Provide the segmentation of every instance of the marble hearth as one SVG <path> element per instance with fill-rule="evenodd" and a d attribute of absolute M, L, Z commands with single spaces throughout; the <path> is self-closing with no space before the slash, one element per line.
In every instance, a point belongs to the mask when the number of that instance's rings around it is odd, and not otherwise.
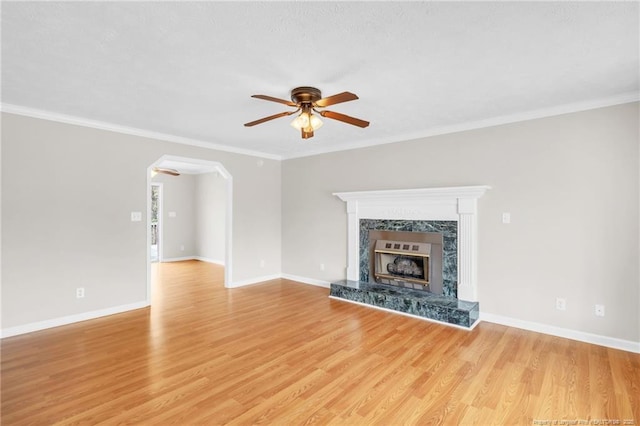
<path fill-rule="evenodd" d="M 465 328 L 472 328 L 478 319 L 479 313 L 479 302 L 470 302 L 447 296 L 439 295 L 423 291 L 382 284 L 358 281 L 341 280 L 330 284 L 330 297 L 384 309 L 400 312 L 405 314 Z"/>
<path fill-rule="evenodd" d="M 473 328 L 477 323 L 479 308 L 477 297 L 476 259 L 477 245 L 477 200 L 491 187 L 485 186 L 435 188 L 337 193 L 333 194 L 347 203 L 348 223 L 348 240 L 347 279 L 331 284 L 330 297 L 338 299 L 402 313 L 465 328 Z M 368 269 L 368 229 L 378 229 L 417 232 L 441 232 L 444 237 L 443 286 L 444 294 L 438 295 L 428 292 L 373 282 Z"/>

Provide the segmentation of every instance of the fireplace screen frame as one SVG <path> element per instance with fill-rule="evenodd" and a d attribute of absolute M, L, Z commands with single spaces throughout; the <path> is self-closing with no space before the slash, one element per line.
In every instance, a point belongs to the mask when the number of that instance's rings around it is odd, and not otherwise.
<path fill-rule="evenodd" d="M 431 280 L 431 244 L 427 243 L 408 242 L 384 240 L 377 240 L 373 251 L 374 257 L 374 276 L 376 281 L 383 280 L 393 281 L 395 285 L 406 283 L 417 284 L 420 289 L 428 290 Z M 395 273 L 388 269 L 393 259 L 393 264 L 397 264 L 398 260 L 406 266 L 418 267 L 422 274 L 410 275 L 412 274 Z"/>
<path fill-rule="evenodd" d="M 361 229 L 362 247 L 366 247 L 361 250 L 362 259 L 360 272 L 362 281 L 410 288 L 422 291 L 427 291 L 436 295 L 444 295 L 444 278 L 443 274 L 445 270 L 444 255 L 444 239 L 447 234 L 447 230 L 453 230 L 452 238 L 449 242 L 453 241 L 453 251 L 455 255 L 455 247 L 457 223 L 453 221 L 445 222 L 397 221 L 390 222 L 367 219 L 360 219 Z M 379 240 L 400 241 L 414 243 L 431 243 L 430 272 L 430 283 L 428 288 L 419 284 L 375 278 L 375 253 L 376 245 Z M 400 225 L 408 229 L 397 229 Z M 454 262 L 453 271 L 457 269 Z M 452 259 L 450 254 L 448 260 Z"/>

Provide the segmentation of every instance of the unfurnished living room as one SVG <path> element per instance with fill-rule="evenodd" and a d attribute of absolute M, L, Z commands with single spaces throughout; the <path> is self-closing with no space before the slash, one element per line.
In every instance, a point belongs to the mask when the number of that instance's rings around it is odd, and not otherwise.
<path fill-rule="evenodd" d="M 123 2 L 1 1 L 1 210 L 0 420 L 3 425 L 149 424 L 514 425 L 638 425 L 640 414 L 640 1 L 451 2 Z"/>

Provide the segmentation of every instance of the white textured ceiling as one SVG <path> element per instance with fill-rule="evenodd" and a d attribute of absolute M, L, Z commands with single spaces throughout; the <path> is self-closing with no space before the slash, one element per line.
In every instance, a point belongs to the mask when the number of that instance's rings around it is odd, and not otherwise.
<path fill-rule="evenodd" d="M 639 82 L 639 2 L 162 2 L 2 2 L 2 109 L 68 117 L 171 136 L 175 140 L 210 144 L 283 158 L 381 143 L 393 142 L 455 129 L 553 112 L 638 99 Z M 247 129 L 243 123 L 289 109 L 285 105 L 249 98 L 255 93 L 288 99 L 291 88 L 303 85 L 319 87 L 325 96 L 344 91 L 355 92 L 361 99 L 327 108 L 370 121 L 370 127 L 362 129 L 328 119 L 312 140 L 302 140 L 299 133 L 289 126 L 292 117 L 282 118 Z"/>

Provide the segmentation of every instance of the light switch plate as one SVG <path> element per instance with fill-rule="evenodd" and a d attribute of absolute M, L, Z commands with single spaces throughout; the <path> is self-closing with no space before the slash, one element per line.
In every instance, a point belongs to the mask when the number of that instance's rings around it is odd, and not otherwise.
<path fill-rule="evenodd" d="M 176 216 L 176 212 L 168 212 L 168 217 L 173 218 L 177 217 Z"/>
<path fill-rule="evenodd" d="M 511 216 L 509 212 L 506 212 L 502 213 L 502 222 L 503 224 L 507 224 L 511 223 Z"/>
<path fill-rule="evenodd" d="M 131 212 L 131 221 L 134 222 L 138 222 L 142 220 L 142 213 L 140 212 Z"/>

